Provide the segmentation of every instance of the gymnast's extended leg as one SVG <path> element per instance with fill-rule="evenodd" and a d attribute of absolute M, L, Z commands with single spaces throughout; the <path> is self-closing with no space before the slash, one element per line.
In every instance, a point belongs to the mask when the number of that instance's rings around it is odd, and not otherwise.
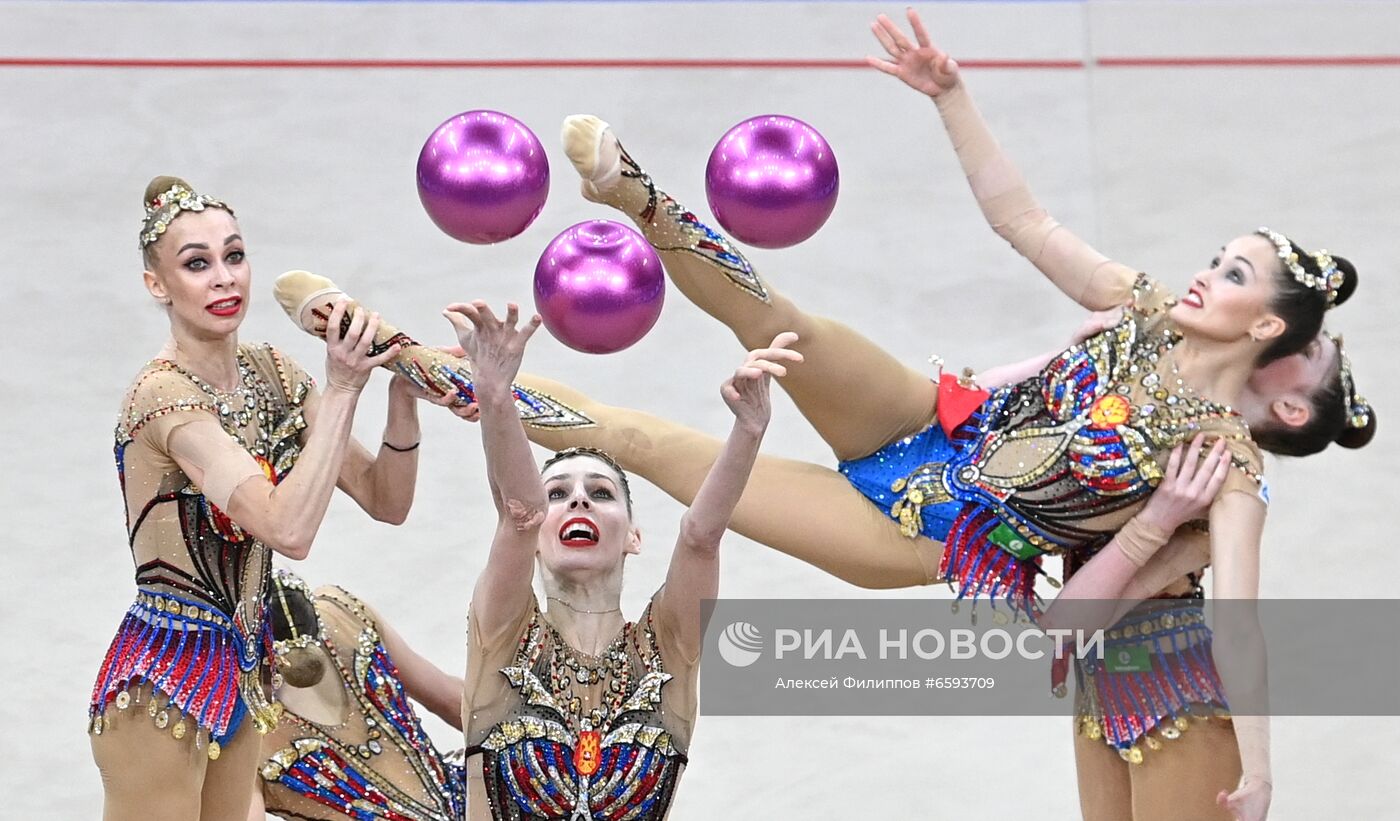
<path fill-rule="evenodd" d="M 903 364 L 869 340 L 836 320 L 807 314 L 764 282 L 728 239 L 704 225 L 652 183 L 651 178 L 621 148 L 608 126 L 596 117 L 569 117 L 563 135 L 566 151 L 583 179 L 583 192 L 589 199 L 617 208 L 633 220 L 659 254 L 672 281 L 694 303 L 728 326 L 747 349 L 762 348 L 781 331 L 795 331 L 801 339 L 794 347 L 806 360 L 778 381 L 840 460 L 862 457 L 895 440 L 921 431 L 934 420 L 936 391 L 929 378 Z"/>
<path fill-rule="evenodd" d="M 924 537 L 908 538 L 901 533 L 898 523 L 888 517 L 833 469 L 798 461 L 760 455 L 731 521 L 730 528 L 756 541 L 811 564 L 846 581 L 866 588 L 896 588 L 928 584 L 935 580 L 943 545 Z M 574 446 L 596 447 L 608 452 L 628 471 L 645 478 L 679 501 L 690 504 L 722 447 L 720 440 L 674 422 L 631 409 L 603 405 L 560 383 L 522 373 L 516 383 L 546 393 L 590 417 L 597 424 L 587 427 L 549 428 L 526 426 L 527 435 L 534 443 L 556 450 Z"/>

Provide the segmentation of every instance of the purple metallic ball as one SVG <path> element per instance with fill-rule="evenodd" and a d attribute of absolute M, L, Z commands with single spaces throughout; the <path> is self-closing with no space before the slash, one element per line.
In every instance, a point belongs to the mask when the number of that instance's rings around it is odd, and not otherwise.
<path fill-rule="evenodd" d="M 526 125 L 505 114 L 488 110 L 473 110 L 455 116 L 440 125 L 426 140 L 417 161 L 417 185 L 421 203 L 434 223 L 448 235 L 467 243 L 488 244 L 515 237 L 529 227 L 543 208 L 549 188 L 549 164 L 542 144 Z"/>
<path fill-rule="evenodd" d="M 536 308 L 549 332 L 565 345 L 587 353 L 613 353 L 629 347 L 643 337 L 657 321 L 664 301 L 665 279 L 661 261 L 647 241 L 633 229 L 613 221 L 595 220 L 575 224 L 555 237 L 541 255 L 535 271 L 534 288 Z"/>
<path fill-rule="evenodd" d="M 726 231 L 741 242 L 761 248 L 784 248 L 808 239 L 825 223 L 835 206 L 839 188 L 839 172 L 834 153 L 822 135 L 804 121 L 780 115 L 766 115 L 745 120 L 725 133 L 712 151 L 706 169 L 706 192 L 711 211 Z"/>

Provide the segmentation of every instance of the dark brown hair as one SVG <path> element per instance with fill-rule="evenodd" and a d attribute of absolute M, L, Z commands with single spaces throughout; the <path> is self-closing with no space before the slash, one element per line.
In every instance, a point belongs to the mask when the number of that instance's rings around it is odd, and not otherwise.
<path fill-rule="evenodd" d="M 280 570 L 274 577 L 273 588 L 268 608 L 275 648 L 277 643 L 292 641 L 302 637 L 316 638 L 319 634 L 319 620 L 314 603 L 304 592 L 304 584 L 283 583 Z M 296 687 L 309 687 L 320 681 L 325 671 L 325 663 L 316 647 L 310 645 L 289 648 L 277 654 L 277 669 L 289 685 Z"/>
<path fill-rule="evenodd" d="M 1343 277 L 1333 300 L 1329 303 L 1327 294 L 1298 280 L 1281 259 L 1277 261 L 1275 279 L 1277 291 L 1270 307 L 1286 324 L 1284 332 L 1270 341 L 1260 354 L 1257 364 L 1264 365 L 1302 351 L 1317 335 L 1321 329 L 1326 311 L 1347 301 L 1357 286 L 1358 276 L 1356 269 L 1347 259 L 1333 255 L 1332 259 Z M 1289 247 L 1304 271 L 1314 276 L 1322 276 L 1316 258 L 1288 239 Z"/>
<path fill-rule="evenodd" d="M 1341 347 L 1337 346 L 1338 357 L 1327 378 L 1310 397 L 1312 406 L 1308 421 L 1301 426 L 1272 425 L 1255 429 L 1251 434 L 1258 447 L 1275 454 L 1286 456 L 1306 456 L 1321 452 L 1332 443 L 1351 449 L 1361 448 L 1370 442 L 1376 431 L 1376 411 L 1368 406 L 1365 426 L 1357 427 L 1352 425 L 1353 407 L 1357 401 L 1354 388 L 1346 384 L 1342 377 L 1343 361 Z"/>

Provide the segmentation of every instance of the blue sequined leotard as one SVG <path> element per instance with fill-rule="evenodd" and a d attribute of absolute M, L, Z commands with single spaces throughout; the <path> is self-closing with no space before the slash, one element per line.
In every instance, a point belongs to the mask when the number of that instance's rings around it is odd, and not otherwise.
<path fill-rule="evenodd" d="M 1015 606 L 1034 611 L 1034 580 L 1042 553 L 1099 547 L 1140 508 L 1159 480 L 1170 449 L 1201 431 L 1225 438 L 1234 462 L 1224 488 L 1258 493 L 1262 461 L 1242 419 L 1228 408 L 1198 395 L 1176 375 L 1171 349 L 1181 338 L 1166 314 L 1175 300 L 1144 274 L 1135 284 L 1132 302 L 1120 323 L 1060 353 L 1035 377 L 997 390 L 948 437 L 937 424 L 910 438 L 892 443 L 869 456 L 841 464 L 841 470 L 857 489 L 899 522 L 909 537 L 920 535 L 945 543 L 939 573 L 957 586 L 959 595 L 1005 597 Z"/>

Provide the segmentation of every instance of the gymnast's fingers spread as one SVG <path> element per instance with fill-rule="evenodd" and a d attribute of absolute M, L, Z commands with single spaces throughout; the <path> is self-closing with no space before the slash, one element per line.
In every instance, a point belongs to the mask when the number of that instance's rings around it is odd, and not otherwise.
<path fill-rule="evenodd" d="M 926 48 L 933 48 L 928 32 L 917 12 L 912 7 L 906 8 L 906 15 L 908 20 L 915 35 L 918 46 Z"/>
<path fill-rule="evenodd" d="M 886 16 L 882 14 L 877 18 L 900 52 L 908 51 L 913 49 L 914 45 L 897 25 Z"/>
<path fill-rule="evenodd" d="M 898 76 L 899 70 L 897 65 L 872 56 L 867 55 L 865 59 L 867 64 L 891 76 Z"/>
<path fill-rule="evenodd" d="M 737 385 L 747 380 L 754 380 L 762 378 L 765 372 L 764 370 L 751 364 L 748 364 L 736 369 L 733 381 Z"/>
<path fill-rule="evenodd" d="M 790 331 L 784 331 L 775 336 L 769 347 L 773 349 L 787 348 L 796 343 L 800 338 L 796 332 Z"/>
<path fill-rule="evenodd" d="M 540 327 L 542 323 L 542 317 L 535 313 L 520 332 L 522 345 L 528 341 Z"/>
<path fill-rule="evenodd" d="M 890 34 L 887 26 L 892 28 L 893 24 L 883 15 L 879 15 L 875 23 L 872 23 L 871 28 L 877 39 L 891 57 L 898 58 L 901 52 L 894 39 Z"/>
<path fill-rule="evenodd" d="M 759 360 L 777 361 L 802 362 L 803 358 L 799 352 L 783 348 L 766 348 L 750 351 L 746 357 L 746 362 L 751 362 Z"/>
<path fill-rule="evenodd" d="M 460 303 L 452 303 L 442 312 L 459 331 L 469 329 L 468 322 L 473 326 L 479 326 L 481 321 L 479 312 L 474 304 Z"/>
<path fill-rule="evenodd" d="M 495 329 L 501 325 L 501 321 L 494 313 L 487 303 L 481 300 L 475 300 L 472 304 L 480 320 L 479 327 Z"/>
<path fill-rule="evenodd" d="M 756 358 L 747 363 L 745 367 L 755 369 L 772 375 L 780 378 L 787 376 L 787 369 L 782 365 L 760 358 Z"/>

